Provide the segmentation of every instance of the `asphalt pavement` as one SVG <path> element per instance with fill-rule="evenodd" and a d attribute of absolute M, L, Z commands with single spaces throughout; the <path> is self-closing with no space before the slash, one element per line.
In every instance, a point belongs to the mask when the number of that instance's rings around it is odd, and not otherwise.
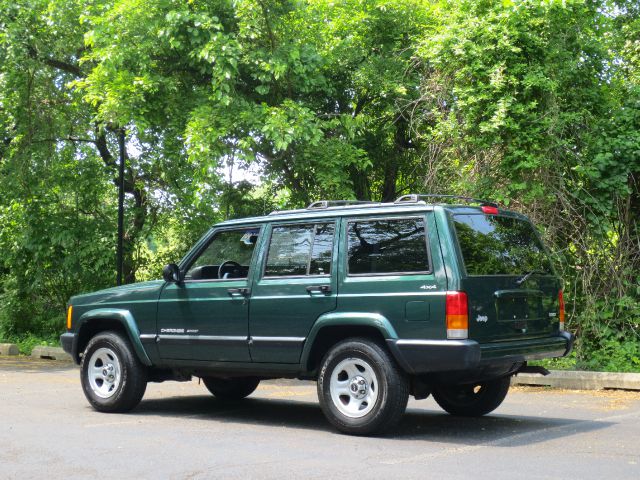
<path fill-rule="evenodd" d="M 326 479 L 343 478 L 355 480 L 410 478 L 453 479 L 635 479 L 640 479 L 640 392 L 616 391 L 568 391 L 537 387 L 515 387 L 495 413 L 479 419 L 456 418 L 442 412 L 432 399 L 411 402 L 398 429 L 382 437 L 361 438 L 342 435 L 333 430 L 320 412 L 314 383 L 285 380 L 264 382 L 249 399 L 231 404 L 216 401 L 197 380 L 185 383 L 150 384 L 141 405 L 130 414 L 103 414 L 94 411 L 85 400 L 80 385 L 78 368 L 66 362 L 0 356 L 0 479 L 197 479 L 220 478 Z"/>

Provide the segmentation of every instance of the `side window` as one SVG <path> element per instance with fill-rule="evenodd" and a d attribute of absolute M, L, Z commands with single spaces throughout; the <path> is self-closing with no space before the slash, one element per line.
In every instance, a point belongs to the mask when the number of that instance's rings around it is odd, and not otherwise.
<path fill-rule="evenodd" d="M 329 275 L 331 272 L 331 261 L 333 250 L 334 224 L 320 224 L 315 226 L 315 232 L 309 271 L 309 275 Z"/>
<path fill-rule="evenodd" d="M 196 259 L 186 271 L 185 280 L 225 279 L 242 279 L 247 277 L 253 252 L 258 239 L 259 228 L 245 228 L 234 230 L 227 230 L 217 233 L 207 247 Z"/>
<path fill-rule="evenodd" d="M 348 225 L 348 274 L 357 274 L 423 273 L 430 270 L 427 251 L 424 220 L 420 218 L 406 218 L 402 219 L 389 219 L 358 221 L 351 221 Z"/>
<path fill-rule="evenodd" d="M 309 254 L 312 245 L 313 225 L 293 225 L 273 227 L 264 276 L 281 276 L 304 275 L 307 273 Z"/>
<path fill-rule="evenodd" d="M 273 227 L 264 273 L 264 277 L 298 276 L 311 275 L 330 275 L 334 228 L 334 224 L 305 224 L 303 225 L 290 225 Z"/>

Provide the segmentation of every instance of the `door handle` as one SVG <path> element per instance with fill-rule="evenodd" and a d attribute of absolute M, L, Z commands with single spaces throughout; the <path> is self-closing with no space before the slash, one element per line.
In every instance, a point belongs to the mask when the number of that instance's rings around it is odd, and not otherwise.
<path fill-rule="evenodd" d="M 307 286 L 305 290 L 309 293 L 317 292 L 327 294 L 331 292 L 331 288 L 330 285 L 315 285 L 311 286 Z"/>
<path fill-rule="evenodd" d="M 227 291 L 231 296 L 246 296 L 250 295 L 252 289 L 244 287 L 240 287 L 242 288 L 228 288 Z"/>

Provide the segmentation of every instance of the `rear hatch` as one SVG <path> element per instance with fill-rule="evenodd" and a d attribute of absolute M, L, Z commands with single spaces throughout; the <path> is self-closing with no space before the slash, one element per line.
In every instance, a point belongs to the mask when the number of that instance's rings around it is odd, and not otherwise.
<path fill-rule="evenodd" d="M 461 281 L 461 289 L 467 293 L 469 309 L 469 338 L 480 342 L 505 341 L 548 336 L 558 330 L 559 312 L 558 297 L 561 286 L 560 279 L 554 274 L 551 263 L 539 237 L 532 224 L 524 217 L 513 213 L 485 214 L 480 208 L 476 213 L 466 209 L 460 213 L 453 212 L 452 218 L 460 252 L 466 272 Z"/>

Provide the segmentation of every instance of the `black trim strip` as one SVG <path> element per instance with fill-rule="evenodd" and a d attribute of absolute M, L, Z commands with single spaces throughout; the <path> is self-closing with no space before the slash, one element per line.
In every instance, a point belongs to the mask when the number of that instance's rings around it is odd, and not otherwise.
<path fill-rule="evenodd" d="M 283 346 L 281 347 L 294 347 L 300 345 L 304 343 L 307 337 L 280 337 L 260 336 L 254 337 L 253 335 L 250 339 L 250 343 L 254 346 L 275 347 Z"/>
<path fill-rule="evenodd" d="M 229 346 L 233 344 L 241 346 L 246 346 L 248 342 L 248 338 L 244 336 L 215 336 L 193 335 L 159 335 L 157 340 L 161 343 L 171 345 L 196 345 L 219 346 Z"/>
<path fill-rule="evenodd" d="M 156 342 L 156 338 L 157 338 L 156 334 L 141 334 L 139 337 L 142 344 L 152 344 Z"/>

